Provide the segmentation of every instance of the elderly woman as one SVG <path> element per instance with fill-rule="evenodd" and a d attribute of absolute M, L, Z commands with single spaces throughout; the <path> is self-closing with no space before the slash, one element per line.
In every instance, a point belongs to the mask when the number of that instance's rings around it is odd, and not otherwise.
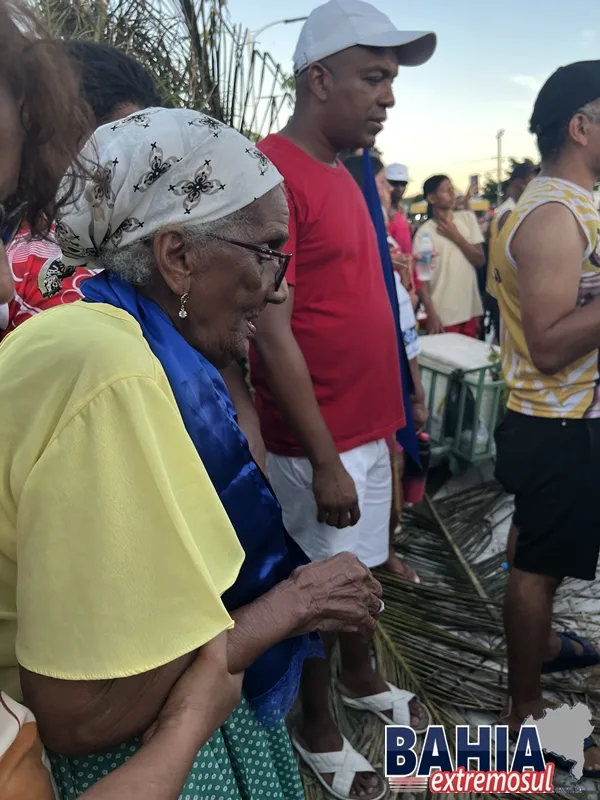
<path fill-rule="evenodd" d="M 12 278 L 4 250 L 25 217 L 35 237 L 45 234 L 52 215 L 57 207 L 57 192 L 65 167 L 77 154 L 87 118 L 61 44 L 45 41 L 29 8 L 0 0 L 0 299 L 8 299 L 13 291 Z M 171 691 L 141 749 L 125 765 L 106 776 L 83 794 L 84 800 L 165 800 L 177 797 L 197 753 L 240 700 L 242 674 L 230 675 L 227 662 L 227 635 L 225 631 L 205 645 Z M 0 540 L 0 740 L 0 797 L 4 800 L 55 800 L 49 762 L 44 754 L 31 711 L 15 700 L 20 694 L 14 649 L 17 614 L 13 588 L 15 583 L 15 542 L 8 529 L 2 529 Z"/>
<path fill-rule="evenodd" d="M 285 300 L 287 207 L 278 172 L 243 136 L 193 111 L 151 109 L 99 129 L 82 155 L 99 165 L 86 184 L 82 198 L 63 217 L 56 230 L 67 266 L 88 265 L 105 271 L 83 284 L 86 300 L 43 313 L 12 333 L 0 349 L 0 532 L 0 546 L 19 568 L 0 575 L 0 589 L 17 610 L 18 630 L 15 649 L 25 700 L 36 716 L 51 757 L 62 800 L 75 798 L 137 751 L 142 733 L 153 726 L 170 690 L 204 644 L 226 629 L 228 673 L 245 672 L 242 701 L 197 755 L 182 792 L 183 798 L 242 800 L 253 797 L 294 800 L 304 797 L 283 721 L 294 700 L 304 659 L 321 650 L 316 630 L 372 630 L 381 606 L 379 585 L 350 554 L 310 565 L 285 532 L 278 503 L 250 454 L 217 369 L 246 354 L 256 318 L 267 305 Z M 349 763 L 349 772 L 364 768 L 362 763 Z M 201 718 L 206 709 L 200 701 L 195 710 Z"/>

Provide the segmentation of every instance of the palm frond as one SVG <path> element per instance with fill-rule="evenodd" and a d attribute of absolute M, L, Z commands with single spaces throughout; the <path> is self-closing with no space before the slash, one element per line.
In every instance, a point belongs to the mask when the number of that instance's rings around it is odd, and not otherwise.
<path fill-rule="evenodd" d="M 418 694 L 431 710 L 435 723 L 444 725 L 450 741 L 456 724 L 492 724 L 504 707 L 506 696 L 505 650 L 500 608 L 506 581 L 503 552 L 493 556 L 486 555 L 494 533 L 494 523 L 506 516 L 507 500 L 495 483 L 481 485 L 437 502 L 428 501 L 416 511 L 405 513 L 401 554 L 420 575 L 421 585 L 411 584 L 380 568 L 376 573 L 384 588 L 385 609 L 375 640 L 376 659 L 385 678 Z M 378 770 L 383 771 L 384 728 L 374 717 L 346 709 L 340 702 L 332 676 L 333 709 L 342 731 Z M 559 593 L 557 623 L 591 636 L 598 625 L 598 587 L 568 582 Z M 600 707 L 600 671 L 544 677 L 544 692 L 562 702 L 584 701 L 591 709 L 597 724 Z M 307 800 L 325 800 L 326 795 L 311 774 L 302 769 Z M 556 772 L 557 797 L 566 797 L 573 780 Z M 584 788 L 598 795 L 594 782 L 584 782 Z M 587 600 L 591 611 L 583 614 L 580 607 Z"/>
<path fill-rule="evenodd" d="M 139 61 L 154 77 L 158 89 L 166 106 L 194 108 L 206 112 L 257 140 L 265 136 L 280 124 L 293 99 L 293 90 L 289 77 L 272 57 L 256 48 L 248 31 L 232 21 L 224 0 L 64 0 L 30 0 L 43 20 L 48 31 L 54 38 L 75 39 L 91 39 L 118 47 Z"/>

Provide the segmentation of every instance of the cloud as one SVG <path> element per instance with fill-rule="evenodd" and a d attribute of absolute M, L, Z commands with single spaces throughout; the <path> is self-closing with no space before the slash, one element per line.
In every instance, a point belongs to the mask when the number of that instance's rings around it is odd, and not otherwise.
<path fill-rule="evenodd" d="M 541 89 L 542 83 L 538 79 L 533 76 L 529 75 L 515 75 L 510 78 L 512 82 L 518 85 L 537 93 Z"/>

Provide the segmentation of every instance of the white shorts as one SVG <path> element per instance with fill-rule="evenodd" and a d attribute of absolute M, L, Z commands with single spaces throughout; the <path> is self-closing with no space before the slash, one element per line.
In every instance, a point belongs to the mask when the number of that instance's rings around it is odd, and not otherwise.
<path fill-rule="evenodd" d="M 273 489 L 283 509 L 283 517 L 287 530 L 312 561 L 324 560 L 341 552 L 353 552 L 366 567 L 379 566 L 387 560 L 389 549 L 389 529 L 392 498 L 392 480 L 390 456 L 386 442 L 382 439 L 359 447 L 341 454 L 342 463 L 354 481 L 358 497 L 361 516 L 357 525 L 340 530 L 317 521 L 317 509 L 312 487 L 312 467 L 307 458 L 279 456 L 267 453 L 267 470 Z"/>

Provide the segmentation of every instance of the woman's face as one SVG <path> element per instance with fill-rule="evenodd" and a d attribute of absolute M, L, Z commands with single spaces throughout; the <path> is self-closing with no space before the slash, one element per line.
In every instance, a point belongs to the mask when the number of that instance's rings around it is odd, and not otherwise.
<path fill-rule="evenodd" d="M 168 263 L 169 258 L 160 241 L 160 231 L 155 240 L 154 250 L 158 268 L 173 293 L 167 312 L 184 338 L 218 368 L 223 368 L 234 360 L 246 357 L 249 350 L 249 340 L 254 336 L 256 320 L 268 303 L 283 303 L 289 293 L 285 281 L 278 292 L 274 292 L 274 283 L 279 264 L 278 260 L 265 257 L 237 245 L 215 239 L 214 244 L 202 247 L 183 241 L 187 276 L 175 276 Z M 288 240 L 288 206 L 282 187 L 278 186 L 248 206 L 248 224 L 221 229 L 219 235 L 247 243 L 280 251 Z M 189 295 L 186 306 L 187 316 L 184 320 L 179 317 L 179 298 L 186 291 Z"/>
<path fill-rule="evenodd" d="M 452 182 L 448 179 L 444 179 L 440 184 L 435 193 L 432 194 L 428 200 L 436 207 L 442 210 L 451 210 L 455 208 L 456 194 Z"/>
<path fill-rule="evenodd" d="M 385 170 L 381 169 L 377 174 L 375 180 L 380 200 L 383 207 L 386 211 L 389 211 L 391 204 L 392 187 L 385 175 Z"/>

